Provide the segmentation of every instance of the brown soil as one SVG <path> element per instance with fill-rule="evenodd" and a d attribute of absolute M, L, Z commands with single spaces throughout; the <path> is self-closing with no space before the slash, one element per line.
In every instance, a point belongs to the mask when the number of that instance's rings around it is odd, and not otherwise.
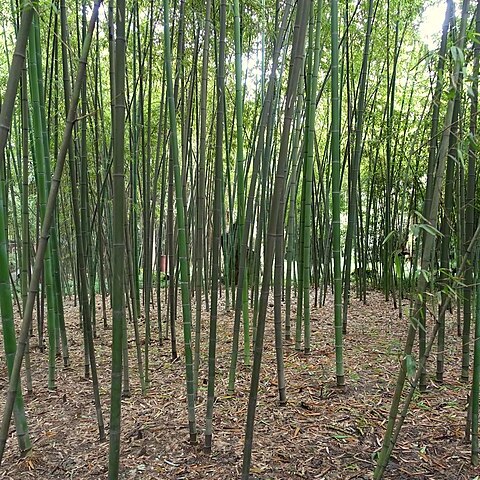
<path fill-rule="evenodd" d="M 407 324 L 380 294 L 371 292 L 366 306 L 353 298 L 349 316 L 349 332 L 345 339 L 345 368 L 347 388 L 342 392 L 335 387 L 332 302 L 329 298 L 325 307 L 312 309 L 312 350 L 310 356 L 297 352 L 292 344 L 284 345 L 288 404 L 278 406 L 272 311 L 269 312 L 257 411 L 251 474 L 254 479 L 371 479 L 376 455 L 381 443 L 401 357 Z M 131 377 L 131 396 L 122 401 L 121 479 L 239 479 L 241 467 L 244 430 L 251 370 L 241 364 L 239 368 L 236 395 L 228 396 L 227 387 L 233 316 L 231 312 L 220 315 L 218 326 L 217 374 L 213 453 L 207 456 L 202 450 L 206 402 L 208 331 L 208 313 L 203 314 L 202 357 L 197 415 L 199 446 L 188 444 L 181 318 L 177 321 L 179 360 L 172 363 L 169 339 L 159 346 L 157 330 L 153 330 L 150 352 L 151 382 L 147 396 L 142 396 L 138 378 L 133 329 L 129 338 Z M 34 348 L 31 355 L 34 393 L 25 398 L 33 450 L 26 459 L 19 458 L 13 425 L 0 473 L 0 479 L 106 479 L 108 464 L 108 442 L 99 442 L 90 380 L 83 378 L 82 334 L 78 327 L 78 312 L 71 302 L 66 302 L 65 313 L 69 338 L 71 369 L 61 369 L 62 359 L 58 359 L 57 391 L 48 393 L 46 382 L 47 355 Z M 459 382 L 461 343 L 456 334 L 455 319 L 448 319 L 445 384 L 441 386 L 430 380 L 427 393 L 415 396 L 385 477 L 389 479 L 471 479 L 480 472 L 470 467 L 470 447 L 464 440 L 468 386 Z M 99 321 L 96 350 L 105 422 L 108 430 L 111 332 L 102 328 Z M 6 368 L 3 360 L 0 366 L 0 404 L 3 410 L 6 386 Z M 434 372 L 434 353 L 428 371 Z M 156 324 L 156 312 L 152 310 L 152 324 Z"/>

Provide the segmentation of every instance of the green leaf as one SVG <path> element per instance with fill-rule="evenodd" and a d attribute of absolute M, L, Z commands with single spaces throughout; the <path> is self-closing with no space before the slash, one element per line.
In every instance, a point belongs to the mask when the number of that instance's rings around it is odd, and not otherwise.
<path fill-rule="evenodd" d="M 402 275 L 402 270 L 401 259 L 399 255 L 396 255 L 395 258 L 395 269 L 397 277 L 398 278 L 400 279 Z"/>
<path fill-rule="evenodd" d="M 446 95 L 447 99 L 447 100 L 452 101 L 455 99 L 456 93 L 457 92 L 456 88 L 450 88 Z"/>
<path fill-rule="evenodd" d="M 52 2 L 50 6 L 56 15 L 59 15 L 60 13 L 59 9 L 55 4 L 55 2 Z"/>
<path fill-rule="evenodd" d="M 413 224 L 411 227 L 411 233 L 414 238 L 418 238 L 420 231 L 418 224 Z"/>
<path fill-rule="evenodd" d="M 392 231 L 387 234 L 389 235 L 387 235 L 382 243 L 382 246 L 386 244 L 393 236 L 396 232 L 397 231 L 393 230 Z"/>
<path fill-rule="evenodd" d="M 416 370 L 416 363 L 412 355 L 406 355 L 405 358 L 406 366 L 406 370 L 408 378 L 412 380 L 415 376 Z"/>
<path fill-rule="evenodd" d="M 469 97 L 469 98 L 473 99 L 474 97 L 474 93 L 472 88 L 471 85 L 467 85 L 466 90 L 467 90 L 467 94 Z"/>
<path fill-rule="evenodd" d="M 443 237 L 443 234 L 437 229 L 431 225 L 426 223 L 418 224 L 418 227 L 424 230 L 429 234 L 435 236 Z"/>
<path fill-rule="evenodd" d="M 463 50 L 456 46 L 452 46 L 450 49 L 450 51 L 451 55 L 455 62 L 459 62 L 462 66 L 464 63 L 464 57 Z"/>
<path fill-rule="evenodd" d="M 455 289 L 451 286 L 448 284 L 446 284 L 443 288 L 442 292 L 453 299 L 457 298 L 457 293 Z"/>
<path fill-rule="evenodd" d="M 417 217 L 426 222 L 428 222 L 428 220 L 424 217 L 422 213 L 417 210 L 414 210 L 414 213 Z"/>
<path fill-rule="evenodd" d="M 421 268 L 420 273 L 425 279 L 427 283 L 429 283 L 431 279 L 431 275 L 429 271 L 422 269 Z"/>

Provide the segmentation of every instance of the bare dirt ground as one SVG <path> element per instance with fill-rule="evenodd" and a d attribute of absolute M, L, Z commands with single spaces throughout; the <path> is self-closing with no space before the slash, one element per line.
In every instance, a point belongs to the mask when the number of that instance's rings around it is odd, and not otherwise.
<path fill-rule="evenodd" d="M 378 293 L 370 292 L 367 306 L 353 298 L 349 315 L 349 332 L 345 339 L 345 368 L 347 388 L 344 393 L 335 389 L 332 300 L 328 298 L 325 307 L 312 309 L 312 351 L 310 355 L 296 352 L 292 344 L 284 345 L 288 404 L 280 408 L 278 404 L 272 312 L 269 313 L 257 411 L 251 474 L 254 479 L 370 479 L 383 435 L 401 357 L 408 319 L 398 319 L 398 312 Z M 142 396 L 138 377 L 132 327 L 129 337 L 129 359 L 131 370 L 131 397 L 122 400 L 121 479 L 239 479 L 251 369 L 239 364 L 236 395 L 230 397 L 227 392 L 233 312 L 220 315 L 218 327 L 217 375 L 213 451 L 209 456 L 202 451 L 206 399 L 208 331 L 208 312 L 203 315 L 202 348 L 202 365 L 199 382 L 199 397 L 196 411 L 199 434 L 199 446 L 188 445 L 181 317 L 177 321 L 180 360 L 172 362 L 169 339 L 159 346 L 157 330 L 153 331 L 150 350 L 151 382 L 147 396 Z M 0 473 L 0 479 L 107 479 L 108 442 L 99 442 L 90 380 L 83 378 L 83 337 L 78 325 L 78 312 L 71 302 L 66 302 L 65 313 L 69 338 L 71 369 L 62 369 L 62 359 L 58 359 L 57 389 L 53 394 L 46 389 L 47 354 L 35 349 L 31 352 L 34 394 L 25 398 L 33 450 L 27 458 L 20 460 L 13 425 Z M 470 447 L 464 440 L 468 386 L 459 382 L 461 342 L 456 335 L 455 319 L 448 319 L 445 384 L 437 385 L 430 379 L 427 394 L 416 394 L 385 477 L 389 479 L 474 479 L 480 472 L 470 467 Z M 99 320 L 96 350 L 104 416 L 108 434 L 111 330 L 103 330 Z M 6 366 L 2 355 L 0 366 L 0 414 L 3 409 L 6 387 Z M 433 354 L 429 370 L 434 379 L 434 358 Z M 156 324 L 156 311 L 152 311 L 152 324 Z"/>

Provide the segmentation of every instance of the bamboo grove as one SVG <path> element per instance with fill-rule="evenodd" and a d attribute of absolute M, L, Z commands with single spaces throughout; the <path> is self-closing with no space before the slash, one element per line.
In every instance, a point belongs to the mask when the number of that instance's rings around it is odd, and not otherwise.
<path fill-rule="evenodd" d="M 234 311 L 228 393 L 234 394 L 239 364 L 251 369 L 241 479 L 249 479 L 264 342 L 275 342 L 279 408 L 288 408 L 283 347 L 287 341 L 306 354 L 311 353 L 312 305 L 322 305 L 331 294 L 335 304 L 331 327 L 335 356 L 335 382 L 340 391 L 349 384 L 343 340 L 348 331 L 349 301 L 354 295 L 366 302 L 370 288 L 381 290 L 409 327 L 374 477 L 382 479 L 416 389 L 425 393 L 430 376 L 443 383 L 446 312 L 455 311 L 462 358 L 461 380 L 472 384 L 467 428 L 471 434 L 471 463 L 479 462 L 480 302 L 479 271 L 478 98 L 480 3 L 446 1 L 445 17 L 435 50 L 429 50 L 418 32 L 424 2 L 400 0 L 333 1 L 313 0 L 212 1 L 112 1 L 19 0 L 3 3 L 3 48 L 0 65 L 0 300 L 4 354 L 10 378 L 0 430 L 0 461 L 6 447 L 12 414 L 21 456 L 32 449 L 22 392 L 31 392 L 30 343 L 48 353 L 48 390 L 56 390 L 58 368 L 71 366 L 63 303 L 67 296 L 75 301 L 84 342 L 83 376 L 91 379 L 100 442 L 109 437 L 109 478 L 117 479 L 120 471 L 121 399 L 135 382 L 147 396 L 153 374 L 149 361 L 160 348 L 183 360 L 189 441 L 211 452 L 215 450 L 214 412 L 217 387 L 216 359 L 218 319 L 223 311 Z M 110 411 L 106 429 L 96 362 L 97 331 L 112 328 Z M 199 371 L 209 372 L 206 404 L 198 405 Z M 208 359 L 201 356 L 201 330 L 208 330 Z M 271 310 L 274 324 L 274 339 L 264 338 Z M 135 342 L 135 356 L 128 355 L 128 341 Z M 402 308 L 402 298 L 409 298 L 409 309 Z M 96 297 L 101 299 L 101 312 L 95 308 Z M 210 324 L 201 323 L 207 311 Z"/>

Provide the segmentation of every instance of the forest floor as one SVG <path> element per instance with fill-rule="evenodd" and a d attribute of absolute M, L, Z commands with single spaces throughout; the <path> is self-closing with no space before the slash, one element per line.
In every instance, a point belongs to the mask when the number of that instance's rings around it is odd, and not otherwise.
<path fill-rule="evenodd" d="M 251 474 L 254 479 L 370 479 L 384 431 L 401 358 L 408 319 L 398 319 L 398 312 L 377 293 L 370 291 L 366 305 L 353 298 L 349 313 L 349 332 L 344 341 L 346 386 L 344 393 L 335 388 L 335 361 L 332 299 L 328 298 L 325 306 L 312 309 L 312 350 L 310 355 L 296 352 L 293 344 L 285 344 L 285 365 L 288 404 L 278 406 L 272 308 L 269 309 L 257 412 Z M 221 314 L 218 325 L 217 375 L 213 451 L 209 456 L 202 451 L 206 398 L 208 333 L 208 313 L 203 314 L 202 365 L 199 380 L 199 397 L 196 411 L 200 444 L 192 447 L 188 442 L 184 373 L 182 330 L 179 317 L 177 324 L 179 360 L 172 362 L 169 339 L 159 346 L 157 330 L 153 330 L 150 351 L 151 384 L 147 395 L 142 397 L 137 372 L 133 334 L 129 340 L 129 360 L 131 368 L 131 396 L 122 400 L 121 479 L 238 479 L 241 468 L 244 431 L 251 371 L 241 363 L 238 370 L 236 394 L 230 397 L 227 392 L 233 312 Z M 90 381 L 83 377 L 82 333 L 78 327 L 78 312 L 71 302 L 66 302 L 65 313 L 69 338 L 71 369 L 61 369 L 62 359 L 58 359 L 57 390 L 53 393 L 47 390 L 47 354 L 34 347 L 31 355 L 34 393 L 25 399 L 33 450 L 26 459 L 19 458 L 13 426 L 0 472 L 0 479 L 107 479 L 108 441 L 99 443 Z M 464 438 L 468 386 L 459 382 L 461 342 L 456 335 L 455 318 L 448 318 L 447 335 L 445 385 L 436 385 L 433 373 L 425 394 L 415 396 L 385 476 L 389 479 L 474 479 L 480 472 L 470 467 L 470 449 Z M 111 332 L 99 326 L 96 351 L 104 417 L 108 428 Z M 0 360 L 0 415 L 3 408 L 7 383 L 4 356 Z M 435 372 L 433 354 L 428 371 Z M 156 311 L 152 311 L 152 324 L 156 324 Z"/>

